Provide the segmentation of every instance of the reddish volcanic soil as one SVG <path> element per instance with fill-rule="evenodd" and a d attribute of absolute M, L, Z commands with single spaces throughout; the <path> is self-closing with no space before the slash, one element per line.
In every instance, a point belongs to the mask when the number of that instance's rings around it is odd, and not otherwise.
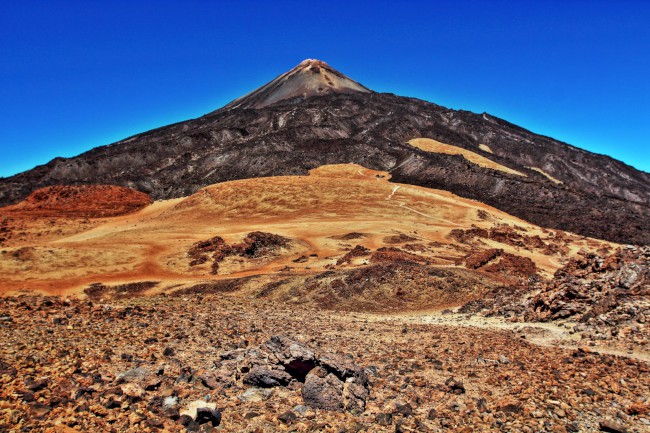
<path fill-rule="evenodd" d="M 147 194 L 125 187 L 109 185 L 82 185 L 80 186 L 52 186 L 39 189 L 30 194 L 25 200 L 17 204 L 0 209 L 1 214 L 25 214 L 32 217 L 54 217 L 59 216 L 96 218 L 122 215 L 134 212 L 150 204 L 152 200 Z"/>

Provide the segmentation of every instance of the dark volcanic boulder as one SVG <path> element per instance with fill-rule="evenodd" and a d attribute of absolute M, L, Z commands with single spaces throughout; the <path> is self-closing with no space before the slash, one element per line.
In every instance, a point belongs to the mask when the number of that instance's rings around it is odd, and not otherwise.
<path fill-rule="evenodd" d="M 344 406 L 343 401 L 343 394 L 344 386 L 343 382 L 334 375 L 319 367 L 312 370 L 307 376 L 302 390 L 302 394 L 305 405 L 314 408 L 335 411 L 342 410 Z"/>
<path fill-rule="evenodd" d="M 363 412 L 369 395 L 368 380 L 364 369 L 355 363 L 351 356 L 332 353 L 327 353 L 320 356 L 312 349 L 301 343 L 284 336 L 273 336 L 270 340 L 260 346 L 242 351 L 224 353 L 221 357 L 222 363 L 235 363 L 238 369 L 243 375 L 243 384 L 257 387 L 266 388 L 302 383 L 302 393 L 305 405 L 315 408 L 336 411 L 346 410 L 355 413 Z"/>
<path fill-rule="evenodd" d="M 287 386 L 293 378 L 285 371 L 274 368 L 267 368 L 256 366 L 244 377 L 243 382 L 248 385 L 262 387 Z"/>
<path fill-rule="evenodd" d="M 285 371 L 298 380 L 303 381 L 308 373 L 316 366 L 316 358 L 314 352 L 306 346 L 282 336 L 273 336 L 265 345 L 268 350 L 273 354 L 278 363 L 284 367 Z"/>

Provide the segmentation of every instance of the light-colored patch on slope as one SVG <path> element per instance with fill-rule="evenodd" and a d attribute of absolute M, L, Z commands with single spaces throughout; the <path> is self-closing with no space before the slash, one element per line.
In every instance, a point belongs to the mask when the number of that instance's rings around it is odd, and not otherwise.
<path fill-rule="evenodd" d="M 482 150 L 489 153 L 493 153 L 493 152 L 490 147 L 485 144 L 479 144 L 478 147 Z"/>
<path fill-rule="evenodd" d="M 543 170 L 537 167 L 529 166 L 526 167 L 528 168 L 538 172 L 546 177 L 553 182 L 557 184 L 562 184 L 563 182 L 552 176 Z"/>
<path fill-rule="evenodd" d="M 309 171 L 309 175 L 313 177 L 332 178 L 341 178 L 363 180 L 373 179 L 374 180 L 381 180 L 388 181 L 392 176 L 386 172 L 369 169 L 356 164 L 332 164 L 318 167 Z"/>
<path fill-rule="evenodd" d="M 455 146 L 443 143 L 432 139 L 424 138 L 416 138 L 408 141 L 409 144 L 420 149 L 428 152 L 452 155 L 461 155 L 467 160 L 482 167 L 520 176 L 526 177 L 526 175 L 520 172 L 497 163 L 474 152 Z"/>

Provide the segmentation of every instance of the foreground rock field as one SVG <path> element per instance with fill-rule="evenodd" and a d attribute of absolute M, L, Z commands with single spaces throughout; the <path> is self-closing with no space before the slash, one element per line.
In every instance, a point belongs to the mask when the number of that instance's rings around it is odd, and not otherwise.
<path fill-rule="evenodd" d="M 389 321 L 379 316 L 311 309 L 218 293 L 209 295 L 192 293 L 116 300 L 108 302 L 36 296 L 0 298 L 0 432 L 140 431 L 307 432 L 427 432 L 448 431 L 469 432 L 492 431 L 515 432 L 650 432 L 650 365 L 638 359 L 596 353 L 587 348 L 564 349 L 532 345 L 522 332 Z"/>

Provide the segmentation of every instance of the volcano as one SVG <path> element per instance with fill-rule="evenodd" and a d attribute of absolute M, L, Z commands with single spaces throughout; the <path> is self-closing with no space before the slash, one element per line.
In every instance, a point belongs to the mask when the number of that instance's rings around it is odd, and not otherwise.
<path fill-rule="evenodd" d="M 279 76 L 265 85 L 246 95 L 227 104 L 223 109 L 246 108 L 252 108 L 259 109 L 283 100 L 292 99 L 305 99 L 312 96 L 322 95 L 332 93 L 350 93 L 354 92 L 369 93 L 369 89 L 330 67 L 327 63 L 313 59 L 306 59 L 291 70 Z"/>
<path fill-rule="evenodd" d="M 395 182 L 446 190 L 462 197 L 476 200 L 538 225 L 618 242 L 650 244 L 650 175 L 607 156 L 592 153 L 526 130 L 489 114 L 454 110 L 421 100 L 372 91 L 319 60 L 308 59 L 256 90 L 204 116 L 142 133 L 110 145 L 99 147 L 72 158 L 57 158 L 44 165 L 0 181 L 0 205 L 15 204 L 37 189 L 54 185 L 108 184 L 132 188 L 158 199 L 185 197 L 208 185 L 231 180 L 286 175 L 307 175 L 310 170 L 329 164 L 354 163 L 369 169 L 388 172 Z"/>

